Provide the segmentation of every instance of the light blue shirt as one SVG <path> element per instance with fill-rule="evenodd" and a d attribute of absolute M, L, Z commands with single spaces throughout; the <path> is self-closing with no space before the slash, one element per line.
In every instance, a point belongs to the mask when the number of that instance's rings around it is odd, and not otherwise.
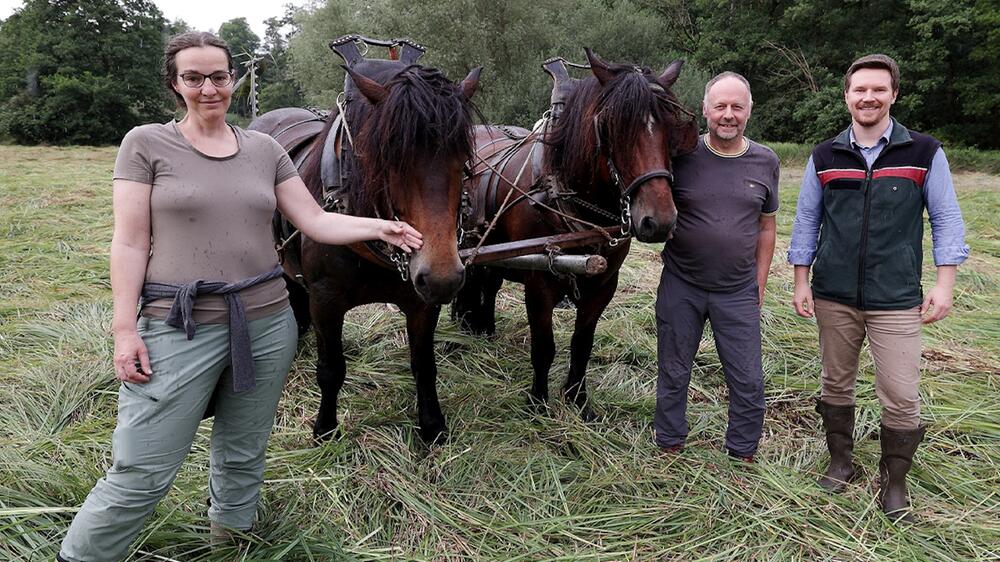
<path fill-rule="evenodd" d="M 969 256 L 969 247 L 964 242 L 964 224 L 952 181 L 948 163 L 942 148 L 937 148 L 923 185 L 923 195 L 931 226 L 934 260 L 936 265 L 959 265 Z M 807 163 L 799 194 L 788 257 L 788 261 L 793 265 L 812 265 L 815 256 L 817 241 L 823 214 L 822 199 L 822 188 L 811 156 Z M 888 143 L 893 125 L 891 120 L 889 126 L 873 146 L 864 147 L 857 144 L 852 128 L 850 132 L 851 145 L 864 157 L 869 169 Z"/>

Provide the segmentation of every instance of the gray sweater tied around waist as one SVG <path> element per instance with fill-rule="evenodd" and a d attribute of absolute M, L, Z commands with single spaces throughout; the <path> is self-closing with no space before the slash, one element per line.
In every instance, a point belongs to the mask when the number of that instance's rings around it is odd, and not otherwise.
<path fill-rule="evenodd" d="M 193 307 L 197 295 L 212 294 L 222 295 L 227 303 L 230 340 L 230 356 L 233 375 L 233 384 L 235 393 L 255 388 L 255 376 L 248 324 L 242 299 L 238 295 L 239 291 L 280 277 L 284 271 L 280 265 L 270 271 L 253 277 L 230 283 L 219 281 L 196 280 L 185 284 L 172 284 L 148 282 L 143 285 L 140 307 L 149 301 L 163 298 L 172 299 L 172 304 L 165 321 L 167 325 L 179 329 L 183 328 L 188 340 L 192 340 L 196 332 L 197 325 L 193 315 Z"/>

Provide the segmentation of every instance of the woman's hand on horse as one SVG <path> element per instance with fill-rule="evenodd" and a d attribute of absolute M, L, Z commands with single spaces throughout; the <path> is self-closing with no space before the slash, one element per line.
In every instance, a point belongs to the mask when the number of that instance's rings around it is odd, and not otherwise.
<path fill-rule="evenodd" d="M 422 234 L 410 225 L 402 221 L 393 221 L 383 220 L 379 236 L 381 240 L 400 248 L 405 252 L 409 253 L 415 250 L 419 250 L 423 243 L 422 238 Z"/>
<path fill-rule="evenodd" d="M 116 333 L 114 337 L 114 365 L 116 378 L 122 382 L 145 383 L 149 381 L 149 377 L 152 373 L 148 352 L 146 346 L 136 331 L 124 333 Z"/>

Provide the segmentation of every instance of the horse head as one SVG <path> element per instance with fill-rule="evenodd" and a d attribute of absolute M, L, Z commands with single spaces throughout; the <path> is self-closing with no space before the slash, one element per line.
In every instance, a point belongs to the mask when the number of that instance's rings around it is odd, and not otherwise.
<path fill-rule="evenodd" d="M 451 300 L 464 283 L 464 267 L 458 255 L 458 229 L 462 200 L 462 181 L 465 164 L 473 153 L 471 97 L 477 88 L 480 68 L 473 69 L 459 85 L 451 82 L 439 70 L 395 61 L 377 61 L 382 63 L 366 73 L 365 63 L 346 68 L 360 95 L 348 100 L 347 117 L 354 130 L 354 148 L 359 168 L 351 190 L 352 208 L 386 218 L 396 218 L 408 222 L 423 234 L 424 246 L 409 258 L 409 277 L 421 298 L 431 304 L 441 304 Z"/>
<path fill-rule="evenodd" d="M 677 210 L 672 197 L 672 157 L 693 150 L 697 143 L 697 123 L 693 115 L 680 104 L 670 89 L 679 75 L 683 61 L 673 61 L 659 76 L 640 66 L 605 62 L 588 48 L 587 52 L 592 76 L 582 81 L 568 99 L 562 123 L 555 128 L 555 144 L 564 144 L 563 150 L 552 150 L 552 164 L 565 170 L 565 179 L 572 185 L 591 183 L 601 188 L 593 197 L 606 201 L 609 207 L 615 198 L 625 224 L 637 239 L 644 242 L 662 242 L 670 236 L 676 224 Z"/>

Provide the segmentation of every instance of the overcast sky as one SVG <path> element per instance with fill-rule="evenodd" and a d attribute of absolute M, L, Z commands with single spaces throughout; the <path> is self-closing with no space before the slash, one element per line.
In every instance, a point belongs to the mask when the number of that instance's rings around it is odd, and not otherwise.
<path fill-rule="evenodd" d="M 153 0 L 168 20 L 184 19 L 192 28 L 205 31 L 210 29 L 217 31 L 222 22 L 239 17 L 245 17 L 255 33 L 262 39 L 266 28 L 263 22 L 267 18 L 281 16 L 284 12 L 284 5 L 291 4 L 298 6 L 309 4 L 311 0 Z M 23 0 L 0 0 L 0 19 L 4 19 L 23 4 Z"/>

